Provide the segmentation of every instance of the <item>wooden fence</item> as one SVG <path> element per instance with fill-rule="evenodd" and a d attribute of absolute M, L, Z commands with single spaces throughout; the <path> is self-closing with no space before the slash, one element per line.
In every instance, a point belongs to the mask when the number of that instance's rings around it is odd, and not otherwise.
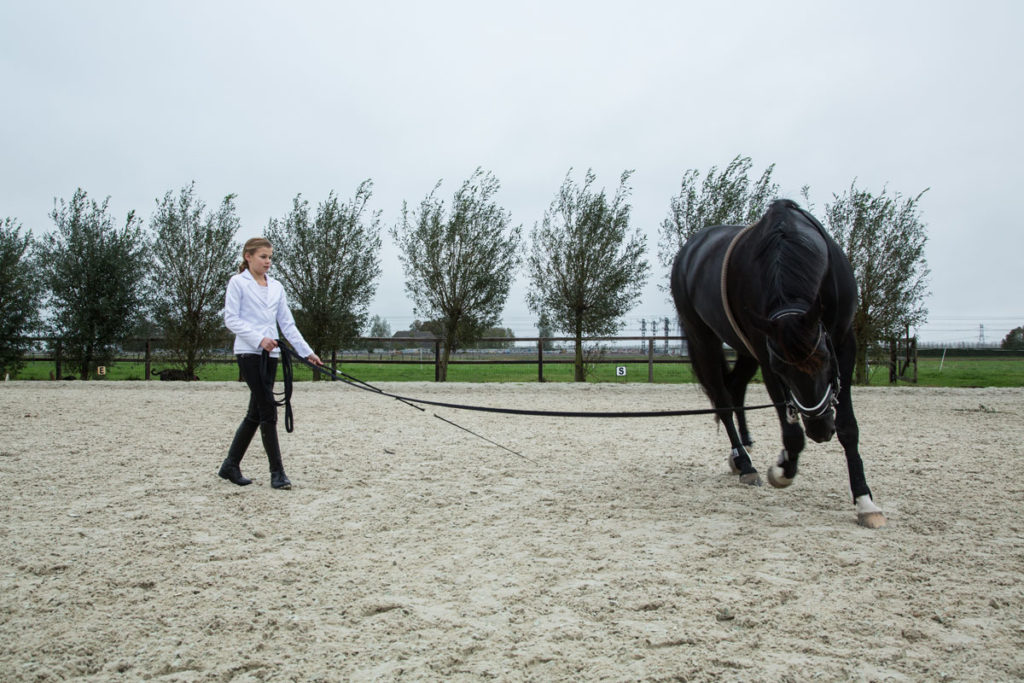
<path fill-rule="evenodd" d="M 511 350 L 461 349 L 450 357 L 449 365 L 511 365 L 536 364 L 538 381 L 544 382 L 544 365 L 574 364 L 574 355 L 554 353 L 553 345 L 574 344 L 574 337 L 499 338 L 486 337 L 479 340 L 479 344 L 512 343 L 517 345 Z M 685 336 L 660 336 L 656 337 L 590 337 L 583 340 L 585 346 L 592 349 L 603 343 L 610 345 L 604 349 L 605 353 L 586 353 L 585 364 L 614 364 L 646 362 L 648 367 L 648 382 L 654 382 L 654 364 L 686 364 L 691 362 L 685 352 Z M 345 363 L 402 364 L 420 364 L 427 362 L 433 363 L 435 382 L 440 380 L 440 361 L 443 343 L 441 339 L 416 337 L 360 337 L 353 342 L 352 349 L 376 348 L 389 353 L 366 353 L 367 358 L 359 358 L 360 352 L 350 350 L 333 350 L 326 362 L 336 370 L 340 361 Z M 125 346 L 140 348 L 135 352 L 122 351 L 108 362 L 114 363 L 143 362 L 145 370 L 144 377 L 151 380 L 153 364 L 183 365 L 183 360 L 160 351 L 164 339 L 157 337 L 127 339 Z M 26 360 L 55 363 L 55 377 L 62 378 L 64 357 L 61 339 L 51 337 L 35 337 L 32 342 L 45 345 L 48 350 L 28 354 Z M 234 356 L 227 350 L 203 362 L 210 363 L 235 363 Z M 425 356 L 414 359 L 404 357 L 412 349 L 418 349 Z"/>

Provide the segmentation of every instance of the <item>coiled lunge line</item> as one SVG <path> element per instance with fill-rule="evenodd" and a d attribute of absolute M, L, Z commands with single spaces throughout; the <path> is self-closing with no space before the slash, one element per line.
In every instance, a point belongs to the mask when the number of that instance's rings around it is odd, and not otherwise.
<path fill-rule="evenodd" d="M 269 400 L 276 406 L 285 406 L 285 426 L 287 434 L 294 431 L 294 420 L 291 402 L 291 398 L 293 390 L 293 369 L 290 356 L 295 353 L 289 346 L 281 356 L 282 379 L 284 390 L 280 393 L 272 391 L 273 378 L 269 377 L 269 353 L 266 349 L 262 350 L 260 362 L 260 372 L 261 382 L 267 389 Z M 316 368 L 316 366 L 303 359 L 308 364 Z M 278 400 L 278 396 L 283 397 Z"/>

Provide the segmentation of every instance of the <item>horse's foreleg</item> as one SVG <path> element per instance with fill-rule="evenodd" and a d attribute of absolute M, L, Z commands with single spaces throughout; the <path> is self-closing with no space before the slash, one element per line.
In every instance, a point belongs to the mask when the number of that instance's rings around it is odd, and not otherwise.
<path fill-rule="evenodd" d="M 856 508 L 859 524 L 871 528 L 879 528 L 887 523 L 882 511 L 873 501 L 872 495 L 866 481 L 863 463 L 858 450 L 859 430 L 850 402 L 849 390 L 844 386 L 847 396 L 843 396 L 842 392 L 837 406 L 836 425 L 838 438 L 844 449 L 847 463 L 851 490 Z"/>
<path fill-rule="evenodd" d="M 872 495 L 867 483 L 862 459 L 859 453 L 859 427 L 854 413 L 850 386 L 852 378 L 854 342 L 851 334 L 844 342 L 839 354 L 839 360 L 841 384 L 836 410 L 835 422 L 838 439 L 844 450 L 847 463 L 850 485 L 858 517 L 858 523 L 869 528 L 879 528 L 887 523 L 882 511 L 873 501 Z"/>
<path fill-rule="evenodd" d="M 780 381 L 772 374 L 764 372 L 765 385 L 775 405 L 780 424 L 783 447 L 775 463 L 769 467 L 768 474 L 769 481 L 775 488 L 785 488 L 792 484 L 798 472 L 798 466 L 799 456 L 805 446 L 806 440 L 802 429 L 799 425 L 789 422 L 785 405 L 785 392 Z"/>

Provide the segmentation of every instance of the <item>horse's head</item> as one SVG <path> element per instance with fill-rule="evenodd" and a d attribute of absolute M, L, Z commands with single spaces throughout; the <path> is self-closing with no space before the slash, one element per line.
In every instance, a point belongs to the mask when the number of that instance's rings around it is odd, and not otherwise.
<path fill-rule="evenodd" d="M 820 317 L 820 309 L 816 306 L 809 311 L 797 308 L 782 308 L 770 315 L 766 337 L 770 370 L 780 379 L 787 389 L 787 408 L 791 422 L 796 422 L 798 414 L 802 419 L 807 436 L 816 442 L 826 442 L 835 434 L 834 409 L 839 393 L 838 366 L 835 353 Z"/>

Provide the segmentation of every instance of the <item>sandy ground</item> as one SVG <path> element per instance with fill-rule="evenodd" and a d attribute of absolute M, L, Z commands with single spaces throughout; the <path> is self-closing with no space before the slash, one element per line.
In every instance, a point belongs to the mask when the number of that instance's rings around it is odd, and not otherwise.
<path fill-rule="evenodd" d="M 808 446 L 797 482 L 788 490 L 743 487 L 726 468 L 727 439 L 710 417 L 597 420 L 513 417 L 440 409 L 425 412 L 338 384 L 300 384 L 295 391 L 296 432 L 281 437 L 292 491 L 272 491 L 258 436 L 242 465 L 255 484 L 238 488 L 215 475 L 248 398 L 243 384 L 0 382 L 0 467 L 3 518 L 0 549 L 0 681 L 95 680 L 253 681 L 326 680 L 1019 680 L 1024 676 L 1024 480 L 1021 476 L 1024 390 L 863 388 L 854 391 L 869 482 L 890 523 L 875 532 L 856 525 L 839 443 Z M 656 385 L 382 384 L 407 395 L 491 405 L 605 411 L 707 407 L 697 387 Z M 773 414 L 754 413 L 755 463 L 763 473 L 780 446 Z M 436 412 L 519 452 L 515 456 L 434 418 Z M 767 401 L 761 386 L 752 388 L 751 402 Z"/>

